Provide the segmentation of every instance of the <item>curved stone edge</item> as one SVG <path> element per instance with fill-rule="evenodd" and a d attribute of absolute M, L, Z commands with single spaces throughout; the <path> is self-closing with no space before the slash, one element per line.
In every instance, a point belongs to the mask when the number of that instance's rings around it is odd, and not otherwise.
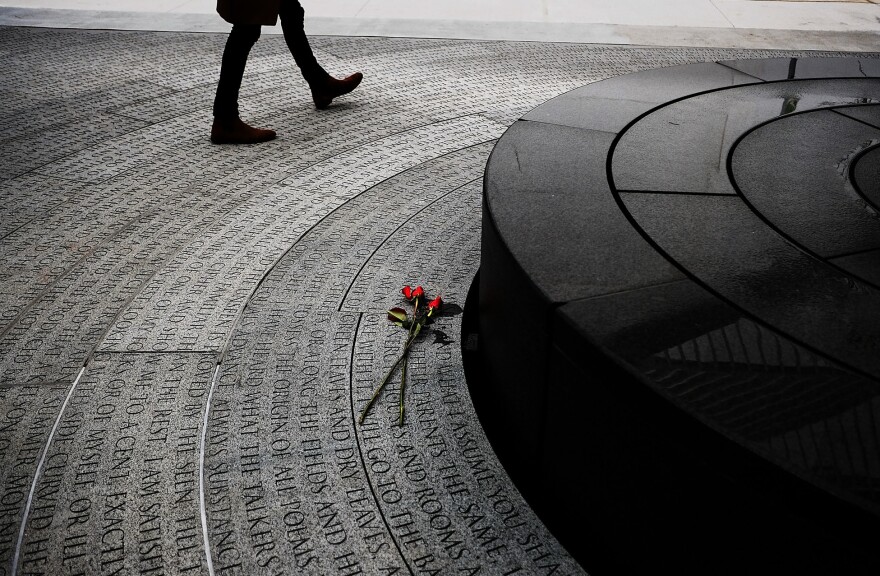
<path fill-rule="evenodd" d="M 850 165 L 850 179 L 855 190 L 874 211 L 874 215 L 880 214 L 880 191 L 878 191 L 877 167 L 880 163 L 878 159 L 880 155 L 880 144 L 876 144 L 860 152 L 858 156 L 853 159 Z"/>
<path fill-rule="evenodd" d="M 830 546 L 858 558 L 847 568 L 858 572 L 877 561 L 863 554 L 871 542 L 859 531 L 874 522 L 855 507 L 841 510 L 826 493 L 794 478 L 726 437 L 703 426 L 647 386 L 642 371 L 597 342 L 583 328 L 583 316 L 596 296 L 638 294 L 698 301 L 714 310 L 727 307 L 667 263 L 632 227 L 612 200 L 584 199 L 583 189 L 608 188 L 605 159 L 615 136 L 643 114 L 670 100 L 729 86 L 780 80 L 780 62 L 770 62 L 772 75 L 750 63 L 730 62 L 679 67 L 630 75 L 579 88 L 538 107 L 508 129 L 494 149 L 484 178 L 484 207 L 479 307 L 481 347 L 490 385 L 483 394 L 494 399 L 492 414 L 480 413 L 493 446 L 530 503 L 565 546 L 581 538 L 597 538 L 606 554 L 580 559 L 588 570 L 619 569 L 622 564 L 647 570 L 650 564 L 632 557 L 632 542 L 638 541 L 646 557 L 663 560 L 690 573 L 724 558 L 723 572 L 745 567 L 781 544 L 802 554 L 783 570 L 839 568 L 838 555 L 814 552 L 817 541 L 828 547 L 824 525 L 847 518 L 850 528 Z M 646 271 L 635 275 L 602 269 L 597 277 L 565 283 L 566 273 L 540 262 L 543 249 L 564 250 L 571 268 L 584 270 L 592 252 L 608 253 L 623 244 Z M 497 225 L 498 217 L 510 225 L 517 209 L 501 201 L 512 182 L 531 218 L 513 234 Z M 685 513 L 690 528 L 664 535 L 664 519 Z M 657 96 L 644 98 L 643 87 L 666 73 L 671 77 Z M 740 529 L 750 532 L 748 553 L 734 560 L 729 553 L 741 540 Z M 602 224 L 603 233 L 583 232 L 586 211 Z M 699 332 L 699 305 L 679 330 Z M 582 509 L 590 509 L 600 527 L 571 520 Z M 574 452 L 561 449 L 552 439 L 568 437 L 581 440 Z M 639 299 L 628 299 L 629 309 L 618 306 L 615 312 L 639 314 Z M 805 499 L 812 503 L 808 521 L 794 511 Z M 842 75 L 854 77 L 864 68 L 860 59 Z M 799 70 L 808 77 L 817 68 L 809 62 Z M 766 490 L 760 496 L 753 492 L 756 482 Z M 725 310 L 733 321 L 740 316 L 734 309 Z M 542 475 L 527 462 L 541 462 Z M 639 334 L 618 335 L 638 341 Z M 636 93 L 642 101 L 625 99 Z M 571 185 L 580 185 L 576 198 Z M 689 559 L 680 555 L 685 545 Z"/>
<path fill-rule="evenodd" d="M 303 573 L 494 573 L 582 572 L 548 532 L 514 488 L 482 434 L 466 392 L 457 343 L 460 339 L 457 317 L 442 317 L 412 353 L 408 373 L 406 426 L 397 427 L 399 375 L 395 375 L 361 426 L 357 417 L 399 351 L 402 333 L 376 309 L 386 300 L 400 305 L 395 275 L 384 268 L 384 260 L 439 283 L 475 273 L 476 259 L 466 257 L 478 247 L 463 243 L 462 232 L 478 221 L 474 210 L 479 192 L 468 172 L 480 168 L 489 143 L 481 143 L 418 164 L 349 198 L 303 235 L 279 261 L 252 296 L 220 366 L 205 446 L 207 542 L 218 573 L 240 565 L 248 573 L 268 573 L 282 561 L 291 561 Z M 437 232 L 431 271 L 407 242 L 419 229 L 411 219 L 421 215 Z M 379 210 L 370 213 L 370 234 L 350 235 L 351 223 L 361 211 L 402 197 L 393 210 L 397 220 Z M 338 295 L 338 308 L 321 306 L 326 286 L 342 287 L 346 281 L 362 285 Z M 445 295 L 453 307 L 457 287 L 453 281 Z M 458 262 L 448 261 L 443 255 L 458 246 Z M 422 184 L 423 194 L 405 196 L 405 192 Z M 351 261 L 363 264 L 357 276 L 352 278 Z M 242 518 L 260 522 L 260 527 L 239 525 Z"/>

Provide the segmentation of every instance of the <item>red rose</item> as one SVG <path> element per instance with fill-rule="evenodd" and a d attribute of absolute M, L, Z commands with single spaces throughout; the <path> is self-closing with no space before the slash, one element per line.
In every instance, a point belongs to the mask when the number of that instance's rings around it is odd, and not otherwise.
<path fill-rule="evenodd" d="M 430 311 L 435 311 L 440 309 L 442 305 L 442 300 L 440 296 L 438 296 L 430 302 L 428 303 L 428 307 Z"/>
<path fill-rule="evenodd" d="M 413 296 L 413 290 L 410 285 L 405 285 L 402 289 L 401 291 L 407 300 L 411 300 Z"/>
<path fill-rule="evenodd" d="M 422 286 L 417 286 L 412 292 L 412 299 L 423 297 L 424 297 L 425 294 L 423 289 Z"/>

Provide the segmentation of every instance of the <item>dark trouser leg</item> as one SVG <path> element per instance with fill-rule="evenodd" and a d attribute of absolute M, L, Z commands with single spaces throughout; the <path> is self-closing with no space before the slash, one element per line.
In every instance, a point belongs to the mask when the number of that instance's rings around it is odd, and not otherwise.
<path fill-rule="evenodd" d="M 215 118 L 225 119 L 238 118 L 238 97 L 249 52 L 260 36 L 260 25 L 244 25 L 238 24 L 233 26 L 228 38 L 223 54 L 220 75 L 213 108 L 213 113 Z"/>
<path fill-rule="evenodd" d="M 282 0 L 279 14 L 284 37 L 290 51 L 304 78 L 309 84 L 326 79 L 329 75 L 318 63 L 312 51 L 304 29 L 304 10 L 298 0 Z"/>

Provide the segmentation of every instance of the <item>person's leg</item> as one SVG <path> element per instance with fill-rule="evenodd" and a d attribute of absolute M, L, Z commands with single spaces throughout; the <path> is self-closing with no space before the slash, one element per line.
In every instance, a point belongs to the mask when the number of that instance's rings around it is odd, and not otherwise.
<path fill-rule="evenodd" d="M 260 36 L 260 25 L 233 25 L 233 27 L 227 40 L 222 59 L 220 75 L 213 107 L 214 122 L 211 133 L 211 140 L 215 143 L 253 143 L 266 141 L 275 137 L 275 131 L 252 128 L 239 119 L 238 98 L 249 52 Z"/>
<path fill-rule="evenodd" d="M 288 47 L 304 78 L 310 86 L 316 108 L 321 109 L 327 108 L 334 98 L 350 92 L 355 89 L 362 79 L 362 74 L 358 72 L 343 79 L 337 79 L 332 77 L 320 66 L 312 51 L 307 37 L 304 30 L 304 10 L 298 0 L 281 0 L 281 6 L 279 14 L 284 37 Z"/>
<path fill-rule="evenodd" d="M 214 118 L 228 119 L 238 117 L 238 98 L 249 52 L 260 36 L 260 25 L 244 25 L 238 24 L 233 26 L 226 43 L 223 53 L 219 80 L 213 108 Z"/>
<path fill-rule="evenodd" d="M 304 30 L 304 19 L 305 11 L 298 0 L 282 0 L 279 15 L 285 41 L 305 80 L 311 85 L 325 80 L 330 76 L 319 64 L 312 51 L 307 37 Z"/>

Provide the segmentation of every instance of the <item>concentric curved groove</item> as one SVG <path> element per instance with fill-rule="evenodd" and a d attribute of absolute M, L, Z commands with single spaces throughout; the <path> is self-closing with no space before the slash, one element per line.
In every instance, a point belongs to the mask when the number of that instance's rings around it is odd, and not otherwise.
<path fill-rule="evenodd" d="M 856 367 L 851 367 L 830 356 L 818 348 L 783 330 L 772 325 L 722 294 L 687 268 L 664 249 L 641 227 L 624 203 L 614 182 L 613 162 L 614 154 L 621 139 L 629 130 L 644 118 L 663 108 L 675 103 L 692 97 L 710 93 L 736 89 L 740 86 L 725 87 L 697 93 L 666 102 L 641 114 L 629 122 L 613 139 L 606 157 L 606 176 L 612 196 L 621 212 L 631 225 L 653 249 L 689 279 L 706 291 L 759 326 L 785 337 L 833 365 L 843 367 L 873 382 L 880 381 L 875 375 Z M 797 79 L 775 81 L 766 83 L 797 82 L 806 81 Z M 803 114 L 817 109 L 794 112 L 793 114 Z M 775 121 L 776 117 L 763 123 Z M 744 84 L 744 86 L 764 83 Z M 738 197 L 742 196 L 737 188 Z"/>
<path fill-rule="evenodd" d="M 307 229 L 300 234 L 299 238 L 280 254 L 268 269 L 264 273 L 246 298 L 240 309 L 223 345 L 220 350 L 218 358 L 218 364 L 222 363 L 228 352 L 234 332 L 239 325 L 246 309 L 264 282 L 300 241 L 316 229 L 326 220 L 348 206 L 351 202 L 391 179 L 425 164 L 457 152 L 485 144 L 493 140 L 488 140 L 447 152 L 416 164 L 399 173 L 396 173 L 381 180 L 349 198 L 316 221 Z M 478 116 L 478 114 L 468 114 L 456 118 L 463 118 L 471 116 Z M 399 132 L 401 133 L 409 131 L 409 130 Z"/>
<path fill-rule="evenodd" d="M 469 185 L 482 179 L 482 176 L 465 183 L 443 194 L 420 209 L 404 220 L 379 243 L 375 247 L 370 256 L 366 258 L 353 276 L 344 293 L 336 310 L 341 312 L 350 291 L 357 281 L 360 275 L 373 258 L 386 244 L 394 235 L 414 219 L 428 209 L 432 207 L 441 200 Z M 487 142 L 482 142 L 473 146 L 478 146 Z M 462 150 L 468 149 L 464 147 Z"/>
<path fill-rule="evenodd" d="M 782 80 L 730 87 L 729 74 L 713 83 L 722 87 L 697 93 L 702 67 L 666 74 L 634 75 L 584 89 L 575 97 L 533 113 L 500 140 L 484 186 L 484 236 L 480 299 L 494 304 L 481 311 L 480 330 L 490 343 L 483 353 L 489 381 L 487 403 L 497 420 L 496 435 L 514 469 L 535 486 L 535 500 L 576 543 L 585 526 L 568 517 L 572 508 L 609 519 L 602 528 L 615 562 L 627 562 L 633 540 L 657 542 L 656 551 L 633 572 L 649 572 L 668 553 L 669 565 L 688 564 L 682 572 L 695 573 L 728 554 L 742 527 L 757 518 L 774 521 L 777 510 L 807 512 L 782 531 L 810 553 L 812 521 L 821 529 L 825 517 L 808 510 L 814 496 L 820 505 L 862 505 L 861 492 L 839 496 L 849 478 L 825 456 L 844 456 L 819 428 L 810 453 L 802 456 L 792 435 L 817 419 L 835 429 L 853 424 L 832 419 L 875 395 L 874 381 L 860 376 L 768 325 L 775 322 L 835 355 L 808 322 L 812 295 L 771 310 L 777 298 L 785 304 L 787 284 L 772 283 L 789 269 L 812 271 L 812 261 L 755 220 L 728 183 L 723 164 L 732 140 L 759 120 L 778 115 L 787 92 L 804 93 L 800 106 L 811 108 L 833 102 L 860 102 L 864 92 L 872 94 L 876 81 Z M 591 429 L 604 438 L 629 438 L 644 427 L 625 458 L 612 445 L 603 459 L 601 445 L 578 424 L 582 405 L 592 406 Z M 626 489 L 612 500 L 620 482 L 637 484 L 655 506 L 633 514 L 637 521 L 613 528 L 631 499 Z M 687 508 L 708 517 L 695 528 L 666 535 L 658 519 Z M 524 455 L 518 433 L 524 422 L 536 426 L 554 421 L 533 451 Z M 732 508 L 721 516 L 705 510 L 705 497 L 723 493 Z M 788 61 L 751 65 L 732 65 L 783 77 Z M 677 546 L 706 538 L 708 545 L 689 559 L 678 558 Z M 681 473 L 661 488 L 649 479 L 660 466 Z M 763 538 L 769 550 L 778 548 L 778 531 L 770 527 Z M 607 464 L 608 479 L 590 477 L 598 458 Z M 533 469 L 534 454 L 551 465 L 552 476 Z M 566 472 L 579 466 L 586 472 L 584 482 L 570 482 Z M 522 321 L 510 321 L 504 310 L 520 304 Z M 842 297 L 828 270 L 816 272 Z M 651 103 L 629 104 L 633 89 Z M 699 491 L 682 478 L 701 476 Z M 738 262 L 756 276 L 742 277 Z M 805 66 L 835 68 L 835 62 Z M 553 471 L 554 458 L 566 462 Z M 798 469 L 798 457 L 811 461 Z"/>
<path fill-rule="evenodd" d="M 471 117 L 482 117 L 492 122 L 500 124 L 495 120 L 480 113 L 468 113 L 421 124 L 405 128 L 405 129 L 383 135 L 372 140 L 368 140 L 358 145 L 355 149 L 368 147 L 374 144 L 393 137 L 399 135 L 438 124 Z M 354 149 L 346 149 L 322 159 L 317 163 L 325 162 L 351 152 Z M 302 172 L 306 171 L 309 167 L 306 167 L 286 175 L 281 179 L 276 182 L 281 184 L 286 180 Z M 352 198 L 354 198 L 380 184 L 395 176 L 396 174 L 384 179 L 371 186 Z M 405 170 L 404 172 L 425 163 L 421 162 Z M 436 156 L 440 158 L 456 151 L 452 151 Z M 469 146 L 461 149 L 466 149 L 471 147 Z M 473 146 L 481 145 L 478 143 Z"/>
<path fill-rule="evenodd" d="M 296 245 L 298 241 L 291 244 L 273 263 L 263 274 L 251 291 L 240 309 L 223 345 L 217 355 L 214 371 L 204 409 L 199 448 L 199 498 L 200 520 L 202 527 L 204 550 L 208 572 L 208 576 L 214 576 L 214 572 L 207 518 L 207 508 L 205 498 L 205 457 L 208 426 L 214 392 L 222 363 L 228 353 L 234 335 L 251 300 L 266 280 L 279 264 Z M 300 239 L 318 226 L 336 210 L 333 210 L 318 220 L 300 236 Z"/>
<path fill-rule="evenodd" d="M 364 475 L 374 501 L 378 507 L 379 498 L 376 493 L 370 474 L 368 473 L 361 443 L 360 436 L 355 429 L 354 436 L 358 451 L 359 459 Z M 384 513 L 381 513 L 381 507 L 379 515 L 399 555 L 411 576 L 416 576 L 406 556 L 404 555 L 399 543 L 392 530 Z M 359 313 L 353 336 L 349 366 L 349 382 L 353 382 L 354 378 L 353 372 L 354 368 L 354 361 L 357 338 L 363 317 L 363 313 Z M 355 409 L 354 390 L 354 385 L 349 385 L 349 402 L 351 410 L 352 422 L 356 421 L 357 417 Z"/>
<path fill-rule="evenodd" d="M 638 115 L 627 123 L 615 136 L 610 146 L 606 161 L 606 175 L 614 198 L 625 217 L 629 220 L 633 227 L 640 230 L 634 220 L 618 198 L 614 184 L 612 165 L 613 152 L 621 138 L 629 129 L 648 116 L 659 110 L 676 103 L 693 97 L 717 92 L 743 86 L 752 86 L 778 83 L 783 81 L 767 81 L 759 80 L 755 82 L 746 83 L 735 86 L 722 86 L 681 96 L 658 105 Z M 492 210 L 488 210 L 484 213 L 497 230 L 498 224 Z M 499 236 L 499 240 L 510 252 L 510 248 L 503 235 Z M 652 247 L 659 250 L 655 242 L 646 237 Z M 486 179 L 485 174 L 483 187 L 485 199 Z M 493 150 L 489 157 L 489 163 L 495 150 Z M 640 231 L 644 237 L 646 235 Z"/>
<path fill-rule="evenodd" d="M 203 540 L 208 576 L 214 576 L 214 570 L 210 542 L 207 520 L 207 512 L 205 494 L 205 468 L 204 463 L 205 459 L 206 441 L 208 422 L 212 398 L 217 382 L 220 366 L 221 363 L 217 362 L 214 370 L 204 411 L 199 448 L 199 505 L 200 519 L 202 527 Z"/>
<path fill-rule="evenodd" d="M 21 522 L 19 535 L 16 545 L 11 576 L 16 576 L 19 555 L 25 532 L 31 504 L 42 469 L 45 458 L 54 437 L 55 432 L 60 422 L 68 403 L 74 392 L 88 365 L 94 357 L 104 339 L 115 324 L 117 320 L 136 296 L 144 285 L 158 273 L 159 266 L 156 271 L 146 278 L 119 309 L 92 346 L 84 359 L 83 364 L 64 401 L 46 443 L 29 492 L 25 510 Z M 216 369 L 211 385 L 211 393 L 209 393 L 208 406 L 210 405 L 210 395 L 213 391 L 217 373 Z M 200 460 L 200 497 L 203 498 L 201 481 L 203 472 L 203 467 Z M 213 568 L 209 553 L 207 560 L 211 576 L 213 576 Z M 103 242 L 82 258 L 86 258 L 107 242 Z M 166 258 L 166 262 L 181 250 L 179 248 Z M 204 450 L 204 441 L 199 448 Z M 135 219 L 128 223 L 135 222 L 140 219 Z M 64 275 L 71 271 L 67 270 Z M 206 407 L 206 418 L 208 410 Z M 219 361 L 216 366 L 219 368 Z M 201 439 L 204 440 L 204 433 Z"/>
<path fill-rule="evenodd" d="M 879 149 L 880 149 L 880 142 L 864 149 L 854 156 L 851 161 L 848 168 L 848 178 L 854 189 L 861 199 L 874 209 L 880 215 L 880 205 L 877 204 L 864 193 L 855 178 L 855 170 L 860 160 L 866 155 Z"/>
<path fill-rule="evenodd" d="M 872 123 L 860 118 L 851 116 L 842 110 L 853 108 L 857 108 L 867 106 L 880 106 L 880 100 L 873 102 L 868 102 L 860 104 L 851 104 L 843 106 L 839 106 L 831 110 L 833 112 L 854 121 L 868 126 L 873 128 L 880 129 L 880 125 Z"/>
<path fill-rule="evenodd" d="M 11 576 L 17 576 L 20 554 L 24 539 L 27 524 L 33 500 L 38 482 L 40 478 L 47 454 L 51 445 L 66 408 L 77 386 L 85 371 L 85 366 L 80 369 L 76 378 L 71 385 L 44 446 L 29 490 L 12 559 Z"/>
<path fill-rule="evenodd" d="M 810 257 L 834 269 L 844 276 L 848 277 L 855 276 L 830 260 L 822 257 L 814 251 L 796 240 L 769 219 L 759 210 L 754 205 L 742 191 L 733 172 L 732 162 L 733 154 L 743 140 L 752 133 L 759 129 L 769 125 L 782 119 L 822 111 L 833 111 L 835 107 L 829 106 L 800 111 L 764 121 L 752 127 L 737 137 L 731 146 L 725 161 L 728 178 L 737 195 L 755 216 L 759 218 L 765 225 L 792 245 Z M 867 279 L 859 278 L 864 283 L 880 290 L 880 285 Z M 854 157 L 849 164 L 850 171 L 855 165 L 856 161 Z M 854 181 L 850 177 L 850 182 Z"/>
<path fill-rule="evenodd" d="M 233 337 L 241 321 L 248 306 L 265 281 L 297 244 L 300 239 L 320 225 L 323 221 L 348 202 L 348 200 L 339 207 L 329 212 L 318 220 L 304 232 L 297 241 L 293 243 L 277 257 L 270 267 L 266 269 L 241 306 L 223 344 L 218 353 L 210 387 L 203 414 L 202 429 L 200 436 L 199 453 L 199 490 L 200 520 L 202 525 L 203 539 L 206 560 L 209 576 L 214 576 L 214 572 L 207 518 L 207 509 L 205 499 L 205 456 L 207 437 L 207 432 L 213 397 L 222 363 L 229 351 Z"/>
<path fill-rule="evenodd" d="M 209 576 L 214 576 L 214 572 L 207 519 L 207 509 L 205 497 L 205 457 L 208 426 L 213 397 L 219 375 L 219 370 L 231 347 L 232 340 L 250 303 L 268 278 L 299 242 L 311 232 L 319 227 L 323 222 L 343 209 L 353 201 L 376 187 L 400 174 L 400 172 L 383 179 L 353 196 L 320 218 L 299 236 L 300 237 L 278 256 L 270 267 L 266 269 L 241 306 L 223 344 L 218 354 L 208 396 L 203 414 L 203 418 L 199 449 L 199 483 L 200 515 L 206 559 Z M 416 164 L 403 171 L 407 172 L 427 163 L 460 151 L 465 150 L 493 141 L 487 140 L 472 145 L 450 151 Z M 387 524 L 387 519 L 380 514 L 391 538 L 410 574 L 414 576 L 413 570 L 401 549 L 396 537 Z M 378 503 L 374 488 L 367 474 L 367 481 L 374 499 Z M 361 456 L 361 465 L 365 466 L 362 456 L 359 437 L 358 441 L 358 449 Z M 467 114 L 459 117 L 479 116 L 479 114 Z M 445 194 L 441 198 L 461 188 L 463 185 Z M 418 211 L 419 212 L 434 204 L 436 200 Z M 361 315 L 359 313 L 357 326 L 360 327 Z M 354 411 L 353 397 L 350 408 Z M 354 343 L 352 343 L 352 357 L 354 354 Z M 345 294 L 352 288 L 350 284 Z M 408 129 L 400 132 L 401 133 L 412 130 Z M 353 396 L 353 389 L 349 392 Z"/>

